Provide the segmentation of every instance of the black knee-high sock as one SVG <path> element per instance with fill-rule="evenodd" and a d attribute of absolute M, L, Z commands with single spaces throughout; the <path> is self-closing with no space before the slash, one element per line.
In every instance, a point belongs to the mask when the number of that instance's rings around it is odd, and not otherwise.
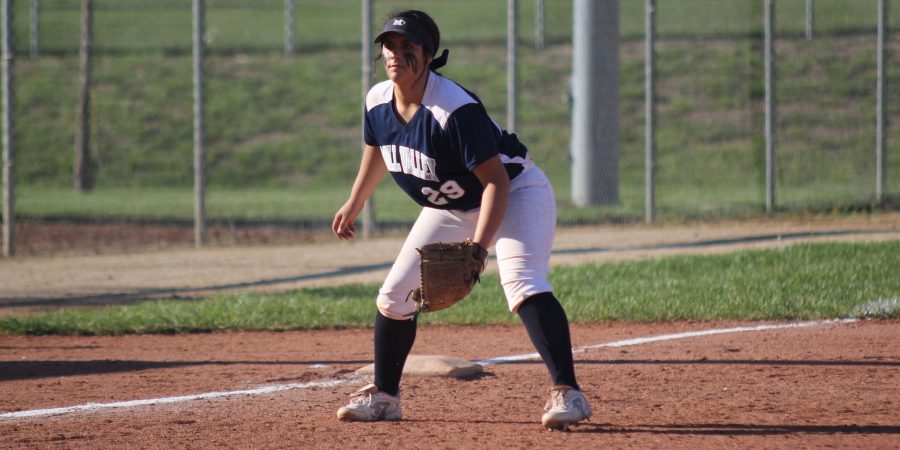
<path fill-rule="evenodd" d="M 394 396 L 399 395 L 399 386 L 403 368 L 408 355 L 412 348 L 416 336 L 417 316 L 410 320 L 395 320 L 388 318 L 377 312 L 375 321 L 374 338 L 375 379 L 374 384 L 378 386 L 379 390 Z"/>
<path fill-rule="evenodd" d="M 552 381 L 555 386 L 566 385 L 580 390 L 575 377 L 570 333 L 566 313 L 551 291 L 528 297 L 518 309 L 518 314 L 525 326 L 531 340 L 549 370 Z"/>

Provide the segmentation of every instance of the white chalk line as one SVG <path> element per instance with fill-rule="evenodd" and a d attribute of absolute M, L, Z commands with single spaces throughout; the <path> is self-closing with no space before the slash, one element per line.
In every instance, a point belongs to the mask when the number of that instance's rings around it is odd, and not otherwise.
<path fill-rule="evenodd" d="M 250 389 L 230 391 L 212 392 L 188 395 L 106 403 L 89 403 L 75 406 L 10 412 L 0 414 L 0 421 L 47 416 L 61 415 L 70 413 L 166 404 L 198 400 L 205 400 L 239 396 L 265 395 L 290 390 L 329 387 L 355 383 L 365 379 L 364 377 L 352 377 L 350 378 L 264 386 Z M 855 323 L 856 319 L 840 319 L 763 325 L 704 330 L 629 339 L 574 348 L 572 353 L 579 353 L 598 348 L 630 346 L 665 341 L 720 334 L 793 328 L 803 328 L 831 324 Z M 540 357 L 537 353 L 524 354 L 499 357 L 475 361 L 476 364 L 489 365 L 525 360 L 536 359 Z"/>
<path fill-rule="evenodd" d="M 704 330 L 629 339 L 574 348 L 572 353 L 580 353 L 590 349 L 616 347 L 623 347 L 663 341 L 673 340 L 721 334 L 791 328 L 802 328 L 830 324 L 854 323 L 857 319 L 845 319 L 811 321 L 779 324 L 773 324 Z M 500 357 L 482 360 L 474 362 L 482 365 L 499 364 L 516 361 L 528 360 L 540 358 L 538 353 L 525 354 Z"/>
<path fill-rule="evenodd" d="M 344 379 L 337 379 L 304 383 L 295 383 L 265 386 L 251 389 L 219 392 L 212 392 L 190 395 L 106 403 L 90 403 L 68 407 L 32 410 L 22 411 L 0 414 L 0 420 L 9 419 L 26 418 L 42 416 L 58 415 L 82 411 L 92 411 L 104 409 L 125 408 L 183 402 L 195 400 L 213 399 L 238 396 L 264 395 L 294 389 L 301 389 L 336 386 L 359 381 L 359 377 Z"/>

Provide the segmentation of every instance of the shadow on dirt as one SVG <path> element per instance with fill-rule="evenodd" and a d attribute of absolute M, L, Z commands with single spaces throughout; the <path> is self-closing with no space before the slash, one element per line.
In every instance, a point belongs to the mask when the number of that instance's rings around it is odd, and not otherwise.
<path fill-rule="evenodd" d="M 0 382 L 7 381 L 72 376 L 130 372 L 154 369 L 179 368 L 195 366 L 223 366 L 244 365 L 251 366 L 256 365 L 279 366 L 326 366 L 349 365 L 357 366 L 371 363 L 372 361 L 353 360 L 293 361 L 148 361 L 126 360 L 84 360 L 82 361 L 0 361 Z"/>
<path fill-rule="evenodd" d="M 727 436 L 760 435 L 819 434 L 900 434 L 900 426 L 896 425 L 781 425 L 769 425 L 724 423 L 726 424 L 651 424 L 621 427 L 606 425 L 583 424 L 572 429 L 576 432 L 610 433 L 625 434 L 639 433 L 685 435 L 720 435 Z"/>

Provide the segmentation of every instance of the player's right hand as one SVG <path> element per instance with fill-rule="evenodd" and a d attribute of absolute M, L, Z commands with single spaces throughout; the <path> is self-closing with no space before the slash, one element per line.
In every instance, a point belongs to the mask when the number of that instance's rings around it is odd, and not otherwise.
<path fill-rule="evenodd" d="M 355 214 L 351 214 L 351 209 L 350 205 L 346 204 L 339 209 L 335 215 L 332 226 L 333 234 L 339 239 L 352 239 L 356 232 L 354 221 L 355 221 Z"/>

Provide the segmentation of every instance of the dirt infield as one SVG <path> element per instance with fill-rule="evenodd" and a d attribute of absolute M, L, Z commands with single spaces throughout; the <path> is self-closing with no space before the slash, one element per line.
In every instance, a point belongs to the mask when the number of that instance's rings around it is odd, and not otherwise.
<path fill-rule="evenodd" d="M 371 329 L 270 333 L 215 333 L 172 336 L 46 337 L 0 336 L 0 448 L 604 448 L 900 448 L 900 321 L 873 321 L 837 322 L 763 330 L 735 329 L 759 324 L 697 322 L 638 324 L 622 323 L 574 324 L 572 330 L 575 347 L 589 347 L 575 355 L 579 380 L 594 408 L 594 418 L 567 434 L 540 429 L 541 409 L 549 396 L 546 369 L 536 360 L 485 365 L 485 374 L 474 379 L 406 378 L 403 385 L 404 420 L 395 423 L 343 424 L 333 414 L 363 382 L 352 371 L 372 361 Z M 28 313 L 51 308 L 133 302 L 155 297 L 189 297 L 244 290 L 280 290 L 383 278 L 401 242 L 400 236 L 348 243 L 308 237 L 276 245 L 223 245 L 200 249 L 178 246 L 134 249 L 130 244 L 95 252 L 73 245 L 69 253 L 0 259 L 0 314 Z M 662 257 L 678 253 L 714 253 L 746 248 L 770 248 L 811 241 L 900 239 L 900 213 L 791 220 L 564 229 L 557 236 L 552 264 Z M 521 326 L 421 327 L 412 354 L 437 354 L 479 360 L 534 352 Z M 732 330 L 726 333 L 664 339 L 613 347 L 602 344 L 702 330 Z"/>
<path fill-rule="evenodd" d="M 402 388 L 404 420 L 390 423 L 347 424 L 336 421 L 334 413 L 364 381 L 354 379 L 353 370 L 371 361 L 371 330 L 266 333 L 224 333 L 172 336 L 81 337 L 3 337 L 0 354 L 0 413 L 244 390 L 262 387 L 295 386 L 271 393 L 252 393 L 147 405 L 126 405 L 27 418 L 0 418 L 0 448 L 18 448 L 727 448 L 897 448 L 900 444 L 900 323 L 893 321 L 864 321 L 758 331 L 747 331 L 665 340 L 628 346 L 591 348 L 575 354 L 579 380 L 595 410 L 592 419 L 567 433 L 544 431 L 539 422 L 549 380 L 541 363 L 533 360 L 486 366 L 484 375 L 474 379 L 406 378 Z M 491 327 L 428 327 L 422 329 L 412 354 L 442 354 L 474 360 L 533 352 L 522 326 Z M 607 323 L 572 327 L 576 348 L 648 336 L 753 325 L 732 323 L 676 323 L 642 324 Z M 331 387 L 305 387 L 304 383 L 332 380 L 342 383 Z"/>

